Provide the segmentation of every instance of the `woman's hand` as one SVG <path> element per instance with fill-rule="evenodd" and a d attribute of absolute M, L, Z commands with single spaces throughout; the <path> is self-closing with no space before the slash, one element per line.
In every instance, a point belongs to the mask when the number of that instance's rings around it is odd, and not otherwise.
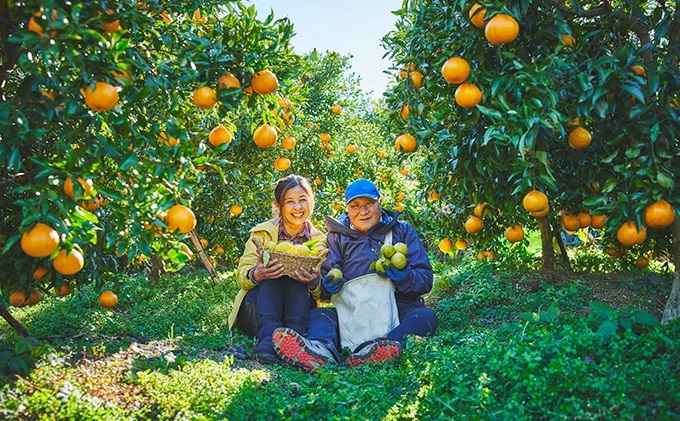
<path fill-rule="evenodd" d="M 263 250 L 258 251 L 258 259 L 257 264 L 254 269 L 251 275 L 253 280 L 259 283 L 260 282 L 266 280 L 278 278 L 282 276 L 284 271 L 284 267 L 282 263 L 280 263 L 278 259 L 271 259 L 266 266 L 263 263 Z"/>
<path fill-rule="evenodd" d="M 315 267 L 309 271 L 304 268 L 300 268 L 292 273 L 291 277 L 299 282 L 307 285 L 311 291 L 317 287 L 320 280 L 320 274 L 319 269 Z"/>

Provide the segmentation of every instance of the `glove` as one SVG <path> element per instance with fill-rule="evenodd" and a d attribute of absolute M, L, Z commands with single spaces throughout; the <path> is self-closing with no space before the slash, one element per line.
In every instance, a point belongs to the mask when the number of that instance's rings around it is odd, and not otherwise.
<path fill-rule="evenodd" d="M 392 265 L 385 268 L 385 273 L 389 279 L 396 283 L 402 282 L 408 278 L 410 270 L 408 266 L 401 270 L 397 269 Z"/>
<path fill-rule="evenodd" d="M 322 279 L 322 285 L 325 289 L 325 290 L 331 294 L 336 294 L 339 292 L 346 281 L 344 277 L 336 278 L 332 275 L 328 275 Z"/>

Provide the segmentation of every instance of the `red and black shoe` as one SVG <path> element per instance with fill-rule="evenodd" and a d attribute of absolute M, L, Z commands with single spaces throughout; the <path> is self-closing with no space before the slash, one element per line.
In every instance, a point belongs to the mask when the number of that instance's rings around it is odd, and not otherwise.
<path fill-rule="evenodd" d="M 403 346 L 400 342 L 391 340 L 384 339 L 367 345 L 349 356 L 345 362 L 347 366 L 352 367 L 366 363 L 375 363 L 386 362 L 395 359 L 401 355 Z"/>
<path fill-rule="evenodd" d="M 329 364 L 337 364 L 336 360 L 332 352 L 326 347 L 319 342 L 314 340 L 308 340 L 294 330 L 289 328 L 277 328 L 273 334 L 274 349 L 280 358 L 286 362 L 303 369 L 308 372 L 312 372 Z"/>

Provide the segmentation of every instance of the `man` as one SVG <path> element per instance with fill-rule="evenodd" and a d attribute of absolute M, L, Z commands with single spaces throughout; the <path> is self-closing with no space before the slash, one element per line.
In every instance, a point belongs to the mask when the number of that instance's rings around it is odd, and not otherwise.
<path fill-rule="evenodd" d="M 389 279 L 393 286 L 399 323 L 385 335 L 368 340 L 356 347 L 345 362 L 349 367 L 365 363 L 389 361 L 400 356 L 406 335 L 426 336 L 434 334 L 438 324 L 436 313 L 426 307 L 421 296 L 431 290 L 433 282 L 433 272 L 425 250 L 413 227 L 409 224 L 398 220 L 399 213 L 382 209 L 379 190 L 370 180 L 359 179 L 349 184 L 345 191 L 346 212 L 337 219 L 326 217 L 328 256 L 322 266 L 321 273 L 325 276 L 332 268 L 341 268 L 343 275 L 339 280 L 327 275 L 322 279 L 323 295 L 327 297 L 339 293 L 345 284 L 357 278 L 376 274 L 374 262 L 378 259 L 382 245 L 391 238 L 391 243 L 403 242 L 408 246 L 407 266 L 400 270 L 391 267 L 384 273 L 377 273 L 384 279 Z M 309 371 L 340 362 L 339 351 L 338 314 L 334 308 L 316 308 L 310 314 L 308 334 L 306 338 L 291 329 L 280 328 L 275 331 L 273 336 L 276 353 L 285 361 Z"/>

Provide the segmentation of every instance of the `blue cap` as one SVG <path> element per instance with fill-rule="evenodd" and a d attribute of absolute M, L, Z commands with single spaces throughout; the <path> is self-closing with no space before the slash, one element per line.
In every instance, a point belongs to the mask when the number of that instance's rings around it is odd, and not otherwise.
<path fill-rule="evenodd" d="M 357 179 L 348 185 L 345 191 L 345 204 L 347 204 L 356 198 L 361 197 L 366 197 L 377 201 L 380 197 L 380 193 L 374 183 L 366 179 Z"/>

